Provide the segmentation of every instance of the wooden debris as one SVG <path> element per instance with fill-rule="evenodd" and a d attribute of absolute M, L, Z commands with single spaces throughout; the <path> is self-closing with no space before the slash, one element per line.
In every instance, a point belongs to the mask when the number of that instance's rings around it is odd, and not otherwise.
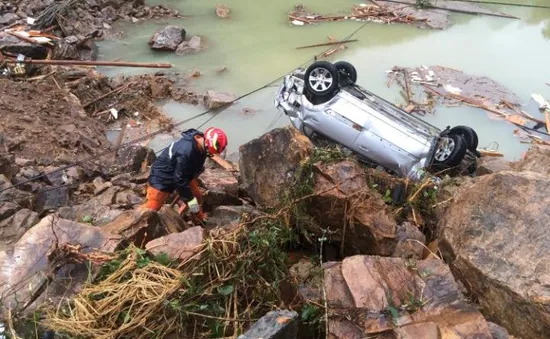
<path fill-rule="evenodd" d="M 318 44 L 296 47 L 296 49 L 302 49 L 318 47 L 335 45 L 340 44 L 349 43 L 358 41 L 357 39 L 353 39 L 351 40 L 333 41 Z"/>
<path fill-rule="evenodd" d="M 92 61 L 70 60 L 39 60 L 27 59 L 22 62 L 26 64 L 45 65 L 78 65 L 101 66 L 133 67 L 152 68 L 170 68 L 173 66 L 167 63 L 149 63 L 127 62 L 101 61 Z M 5 61 L 9 63 L 16 63 L 16 60 L 6 59 Z"/>

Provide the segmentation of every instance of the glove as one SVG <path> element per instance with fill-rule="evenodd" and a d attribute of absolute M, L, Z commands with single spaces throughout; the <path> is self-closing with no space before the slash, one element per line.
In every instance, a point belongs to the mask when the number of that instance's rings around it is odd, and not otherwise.
<path fill-rule="evenodd" d="M 194 198 L 188 202 L 187 201 L 188 208 L 189 206 L 189 211 L 192 213 L 197 213 L 200 211 L 200 207 L 198 203 L 197 198 Z"/>

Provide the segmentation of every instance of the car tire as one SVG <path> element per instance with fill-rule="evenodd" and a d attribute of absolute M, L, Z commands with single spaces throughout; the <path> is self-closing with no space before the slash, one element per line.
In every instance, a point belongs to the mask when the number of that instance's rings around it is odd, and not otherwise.
<path fill-rule="evenodd" d="M 309 66 L 306 71 L 304 76 L 305 90 L 311 95 L 315 97 L 323 97 L 323 101 L 327 101 L 327 97 L 331 98 L 338 87 L 339 73 L 335 66 L 331 63 L 326 61 L 318 61 Z"/>
<path fill-rule="evenodd" d="M 348 78 L 351 82 L 355 84 L 357 80 L 357 73 L 356 69 L 351 63 L 344 61 L 339 61 L 334 64 L 334 65 L 340 74 L 341 78 L 342 74 Z"/>
<path fill-rule="evenodd" d="M 434 158 L 434 165 L 443 165 L 446 167 L 453 167 L 459 165 L 463 159 L 466 153 L 467 149 L 467 144 L 463 137 L 457 134 L 449 134 L 442 137 L 442 138 L 445 143 L 440 147 L 436 151 Z"/>
<path fill-rule="evenodd" d="M 472 152 L 476 152 L 478 145 L 478 136 L 476 132 L 471 128 L 467 126 L 456 126 L 451 129 L 450 128 L 449 134 L 453 134 L 462 136 L 467 144 L 467 148 Z"/>

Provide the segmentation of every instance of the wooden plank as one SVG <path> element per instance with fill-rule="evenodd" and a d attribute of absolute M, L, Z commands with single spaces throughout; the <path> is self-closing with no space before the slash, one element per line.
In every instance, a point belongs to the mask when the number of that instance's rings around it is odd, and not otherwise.
<path fill-rule="evenodd" d="M 316 47 L 329 46 L 334 45 L 347 43 L 354 42 L 358 41 L 358 39 L 350 39 L 352 40 L 333 41 L 325 43 L 317 44 L 313 45 L 309 45 L 298 47 L 295 48 L 297 49 L 313 48 Z"/>

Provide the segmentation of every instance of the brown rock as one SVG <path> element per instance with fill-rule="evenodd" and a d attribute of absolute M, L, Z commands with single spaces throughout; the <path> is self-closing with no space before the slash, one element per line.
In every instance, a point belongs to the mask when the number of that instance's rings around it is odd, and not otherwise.
<path fill-rule="evenodd" d="M 511 163 L 512 168 L 513 168 L 517 171 L 530 171 L 546 175 L 550 175 L 550 146 L 540 145 L 533 145 L 528 151 L 523 159 L 516 162 Z"/>
<path fill-rule="evenodd" d="M 315 196 L 310 200 L 308 211 L 317 221 L 317 225 L 306 223 L 305 228 L 317 238 L 324 234 L 324 229 L 328 230 L 326 235 L 329 242 L 344 243 L 343 247 L 346 255 L 359 254 L 368 254 L 391 255 L 395 250 L 397 243 L 397 226 L 391 212 L 379 193 L 369 188 L 363 168 L 357 162 L 347 160 L 332 164 L 318 164 L 314 166 Z M 345 226 L 343 220 L 347 220 Z"/>
<path fill-rule="evenodd" d="M 200 185 L 206 189 L 203 195 L 203 205 L 206 210 L 210 210 L 213 208 L 224 205 L 242 205 L 242 201 L 239 199 L 238 192 L 238 182 L 233 174 L 220 168 L 211 168 L 213 169 L 206 168 L 204 172 L 200 175 L 199 180 Z"/>
<path fill-rule="evenodd" d="M 34 211 L 41 215 L 48 212 L 58 209 L 60 207 L 67 206 L 69 202 L 69 188 L 65 186 L 59 187 L 48 187 L 43 190 L 39 191 L 34 202 Z"/>
<path fill-rule="evenodd" d="M 188 226 L 179 214 L 174 209 L 169 207 L 170 206 L 164 205 L 158 213 L 162 227 L 169 233 L 178 233 L 188 229 Z"/>
<path fill-rule="evenodd" d="M 33 199 L 33 195 L 28 192 L 22 191 L 14 187 L 7 189 L 7 188 L 12 186 L 11 182 L 5 175 L 0 175 L 0 190 L 5 190 L 0 193 L 0 202 L 10 202 L 15 203 L 23 207 L 27 208 L 31 207 Z"/>
<path fill-rule="evenodd" d="M 145 166 L 149 166 L 153 163 L 156 158 L 155 152 L 151 149 L 146 147 L 138 146 L 128 146 L 117 151 L 116 156 L 117 163 L 119 167 L 125 170 L 125 172 L 130 171 L 136 174 L 140 172 L 144 163 L 145 163 Z"/>
<path fill-rule="evenodd" d="M 298 294 L 303 301 L 307 301 L 322 302 L 322 270 L 318 264 L 314 264 L 311 260 L 303 258 L 289 269 L 289 273 L 291 278 L 292 284 L 296 287 Z"/>
<path fill-rule="evenodd" d="M 409 258 L 422 259 L 424 253 L 426 238 L 424 234 L 419 230 L 420 229 L 413 224 L 406 222 L 397 227 L 397 231 L 398 243 L 395 250 L 392 255 L 393 257 Z"/>
<path fill-rule="evenodd" d="M 252 220 L 264 214 L 263 213 L 250 206 L 244 205 L 242 206 L 220 206 L 216 208 L 211 212 L 208 215 L 207 225 L 209 229 L 218 227 L 223 228 L 227 230 L 232 230 L 234 227 L 247 220 Z"/>
<path fill-rule="evenodd" d="M 156 212 L 146 209 L 138 209 L 134 210 L 125 211 L 113 221 L 101 227 L 103 231 L 120 237 L 126 240 L 124 242 L 132 242 L 136 247 L 141 247 L 151 240 L 164 235 L 167 233 L 161 226 L 159 217 Z"/>
<path fill-rule="evenodd" d="M 506 329 L 494 323 L 490 322 L 488 322 L 489 329 L 493 337 L 493 339 L 511 339 L 514 337 L 511 337 Z"/>
<path fill-rule="evenodd" d="M 19 210 L 21 209 L 21 207 L 11 202 L 0 202 L 0 221 L 4 220 L 10 217 L 14 214 Z"/>
<path fill-rule="evenodd" d="M 184 261 L 191 257 L 198 252 L 204 238 L 205 232 L 203 228 L 198 225 L 180 233 L 174 233 L 152 240 L 146 244 L 146 250 L 147 250 L 154 255 L 158 255 L 162 253 L 167 254 L 169 258 L 178 260 L 179 261 Z"/>
<path fill-rule="evenodd" d="M 550 181 L 547 175 L 530 172 L 502 172 L 480 177 L 468 185 L 464 185 L 455 196 L 454 202 L 448 208 L 440 224 L 440 248 L 456 275 L 477 299 L 487 318 L 495 320 L 513 334 L 525 338 L 547 338 L 550 331 L 550 259 L 550 239 L 548 235 L 550 197 L 547 193 L 550 189 Z"/>
<path fill-rule="evenodd" d="M 179 55 L 193 54 L 197 53 L 203 49 L 203 45 L 202 38 L 199 36 L 192 36 L 188 41 L 184 41 L 180 44 L 178 46 L 176 50 L 176 54 Z"/>
<path fill-rule="evenodd" d="M 177 26 L 167 26 L 167 27 L 157 30 L 154 34 L 149 40 L 149 44 L 152 49 L 158 50 L 162 50 L 175 51 L 178 47 L 184 40 L 186 35 L 186 31 L 182 28 Z"/>
<path fill-rule="evenodd" d="M 325 268 L 325 286 L 329 312 L 329 330 L 331 338 L 362 338 L 381 333 L 392 334 L 398 338 L 431 339 L 434 334 L 441 333 L 434 338 L 467 338 L 492 339 L 487 323 L 479 312 L 471 305 L 466 302 L 457 285 L 448 267 L 441 260 L 431 259 L 416 262 L 415 266 L 411 267 L 410 262 L 399 258 L 386 258 L 371 256 L 352 256 L 339 263 L 326 263 Z M 346 314 L 354 315 L 346 318 Z"/>
<path fill-rule="evenodd" d="M 0 175 L 6 176 L 5 177 L 9 180 L 13 179 L 12 178 L 14 173 L 14 168 L 13 170 L 12 165 L 14 160 L 13 157 L 8 155 L 0 154 Z"/>
<path fill-rule="evenodd" d="M 234 95 L 224 92 L 219 92 L 208 90 L 203 98 L 204 105 L 209 109 L 216 109 L 228 104 L 232 102 L 236 99 Z"/>
<path fill-rule="evenodd" d="M 39 218 L 38 214 L 34 212 L 27 209 L 21 209 L 6 219 L 0 222 L 0 248 L 5 249 L 9 248 L 14 243 L 18 241 L 23 235 L 26 231 L 39 222 Z"/>
<path fill-rule="evenodd" d="M 311 154 L 313 146 L 309 139 L 291 126 L 283 128 L 277 128 L 239 147 L 240 156 L 239 163 L 241 184 L 243 188 L 258 205 L 265 207 L 274 207 L 280 203 L 279 199 L 284 191 L 293 181 L 295 171 L 299 168 L 299 164 Z"/>
<path fill-rule="evenodd" d="M 121 239 L 106 233 L 100 228 L 89 226 L 58 218 L 50 214 L 25 233 L 13 247 L 13 250 L 0 252 L 0 279 L 3 283 L 0 287 L 1 302 L 3 307 L 0 307 L 0 315 L 6 316 L 5 311 L 9 308 L 17 309 L 31 300 L 32 295 L 39 292 L 40 297 L 37 302 L 45 301 L 51 298 L 63 296 L 64 293 L 52 294 L 51 286 L 40 294 L 39 289 L 44 286 L 45 280 L 50 271 L 47 256 L 49 251 L 57 244 L 81 244 L 84 253 L 99 249 L 106 252 L 112 251 L 120 244 Z M 51 277 L 56 281 L 60 280 L 66 291 L 73 288 L 75 283 L 73 272 L 61 271 Z M 84 269 L 87 275 L 87 270 L 84 264 Z"/>

